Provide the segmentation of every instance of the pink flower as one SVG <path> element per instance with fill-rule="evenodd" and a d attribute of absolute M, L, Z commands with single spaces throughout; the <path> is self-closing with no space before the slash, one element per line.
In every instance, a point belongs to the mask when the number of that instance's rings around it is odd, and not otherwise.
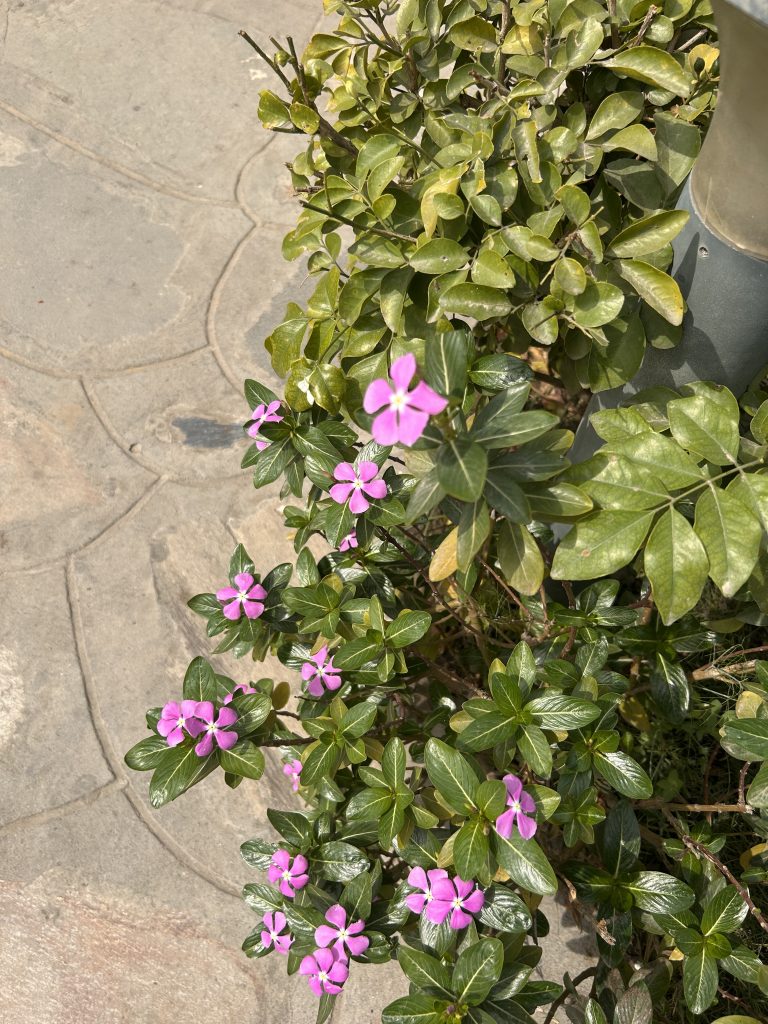
<path fill-rule="evenodd" d="M 230 704 L 234 698 L 241 694 L 253 694 L 258 692 L 256 689 L 247 684 L 242 683 L 236 684 L 232 692 L 228 693 L 223 700 L 223 704 L 226 705 Z"/>
<path fill-rule="evenodd" d="M 350 511 L 355 514 L 363 513 L 369 509 L 370 505 L 366 498 L 381 499 L 387 495 L 387 487 L 384 481 L 374 479 L 378 472 L 378 466 L 372 461 L 362 461 L 357 470 L 352 464 L 344 462 L 338 464 L 334 470 L 334 478 L 340 482 L 330 488 L 330 497 L 337 503 L 344 504 L 349 500 Z"/>
<path fill-rule="evenodd" d="M 270 883 L 277 884 L 281 893 L 288 898 L 294 898 L 295 892 L 303 888 L 307 883 L 309 879 L 307 872 L 308 864 L 307 859 L 301 855 L 297 855 L 293 860 L 287 851 L 279 849 L 273 854 L 267 877 Z"/>
<path fill-rule="evenodd" d="M 284 774 L 290 777 L 292 781 L 292 792 L 298 792 L 300 785 L 300 774 L 303 768 L 302 761 L 295 759 L 283 765 L 283 770 Z"/>
<path fill-rule="evenodd" d="M 340 676 L 340 669 L 333 667 L 333 659 L 328 657 L 328 646 L 323 646 L 319 651 L 303 664 L 301 671 L 301 677 L 307 684 L 307 690 L 312 696 L 321 697 L 326 690 L 336 691 L 341 686 L 342 680 Z"/>
<path fill-rule="evenodd" d="M 276 412 L 282 404 L 278 401 L 273 401 L 267 405 L 261 404 L 254 409 L 251 417 L 254 422 L 247 430 L 248 435 L 255 439 L 255 443 L 258 450 L 261 451 L 268 447 L 270 442 L 258 437 L 261 426 L 265 423 L 275 423 L 283 421 L 283 417 Z"/>
<path fill-rule="evenodd" d="M 285 915 L 279 911 L 274 913 L 266 913 L 263 918 L 266 929 L 261 932 L 261 941 L 265 948 L 273 947 L 280 954 L 287 955 L 294 940 L 289 932 L 282 934 L 287 922 Z"/>
<path fill-rule="evenodd" d="M 232 621 L 238 621 L 243 610 L 247 618 L 254 619 L 262 615 L 264 608 L 263 600 L 267 597 L 267 591 L 259 584 L 255 584 L 253 576 L 249 573 L 239 573 L 234 578 L 235 587 L 228 587 L 218 590 L 216 596 L 219 601 L 223 603 L 223 613 L 226 618 Z"/>
<path fill-rule="evenodd" d="M 406 904 L 413 913 L 420 914 L 426 905 L 430 904 L 433 899 L 433 887 L 437 882 L 448 879 L 448 872 L 443 869 L 433 869 L 427 872 L 422 867 L 415 867 L 410 871 L 407 881 L 409 886 L 422 891 L 409 894 L 406 898 Z"/>
<path fill-rule="evenodd" d="M 357 531 L 353 530 L 344 537 L 339 545 L 338 550 L 341 552 L 347 551 L 358 547 L 358 542 L 356 532 Z"/>
<path fill-rule="evenodd" d="M 218 717 L 215 717 L 215 711 L 213 703 L 209 701 L 196 703 L 195 715 L 200 721 L 200 729 L 198 734 L 204 733 L 203 737 L 195 747 L 195 753 L 201 757 L 206 757 L 211 753 L 215 744 L 221 749 L 228 749 L 235 745 L 238 739 L 237 733 L 229 729 L 237 721 L 238 715 L 234 708 L 224 707 L 219 710 Z"/>
<path fill-rule="evenodd" d="M 365 929 L 365 921 L 361 919 L 353 923 L 347 924 L 347 914 L 343 907 L 337 904 L 328 909 L 325 915 L 326 920 L 335 927 L 325 925 L 319 926 L 315 932 L 315 940 L 320 947 L 327 947 L 331 945 L 341 958 L 347 959 L 347 949 L 350 955 L 356 956 L 362 954 L 368 947 L 370 943 L 369 939 L 358 934 Z"/>
<path fill-rule="evenodd" d="M 413 354 L 409 353 L 395 360 L 390 367 L 390 376 L 394 388 L 387 379 L 380 378 L 372 381 L 368 387 L 364 399 L 364 410 L 371 414 L 384 406 L 388 407 L 372 421 L 372 434 L 377 443 L 387 447 L 398 442 L 407 446 L 413 445 L 423 434 L 430 416 L 442 412 L 448 403 L 422 380 L 412 391 L 407 390 L 416 371 L 416 361 Z"/>
<path fill-rule="evenodd" d="M 433 899 L 428 903 L 425 912 L 427 919 L 433 923 L 440 924 L 450 915 L 449 925 L 452 929 L 457 930 L 467 927 L 471 923 L 473 914 L 478 913 L 484 903 L 484 893 L 471 881 L 465 881 L 457 877 L 453 881 L 447 878 L 438 880 L 432 886 Z"/>
<path fill-rule="evenodd" d="M 323 993 L 338 994 L 348 977 L 349 972 L 346 962 L 340 959 L 332 949 L 318 949 L 312 954 L 304 957 L 299 968 L 299 973 L 308 976 L 310 988 L 319 998 Z"/>
<path fill-rule="evenodd" d="M 198 702 L 191 700 L 183 700 L 180 704 L 176 702 L 169 702 L 163 707 L 160 719 L 157 724 L 157 730 L 160 735 L 166 738 L 169 746 L 174 747 L 184 740 L 184 729 L 191 737 L 196 737 L 204 728 L 203 723 L 194 717 Z"/>
<path fill-rule="evenodd" d="M 535 813 L 536 808 L 535 801 L 530 794 L 523 792 L 523 785 L 521 780 L 514 775 L 508 774 L 504 778 L 507 790 L 507 805 L 509 809 L 501 814 L 494 823 L 497 833 L 504 838 L 509 838 L 515 823 L 522 838 L 527 839 L 532 838 L 538 828 L 535 820 L 527 815 Z"/>

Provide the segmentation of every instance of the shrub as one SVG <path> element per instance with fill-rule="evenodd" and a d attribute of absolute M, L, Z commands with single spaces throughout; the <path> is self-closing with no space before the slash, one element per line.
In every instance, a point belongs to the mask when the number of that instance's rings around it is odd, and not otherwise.
<path fill-rule="evenodd" d="M 150 735 L 126 755 L 132 769 L 151 770 L 150 801 L 159 808 L 219 768 L 230 788 L 263 775 L 266 748 L 276 748 L 306 808 L 267 812 L 278 841 L 254 838 L 241 851 L 258 878 L 244 893 L 260 921 L 243 945 L 247 955 L 285 954 L 289 973 L 307 974 L 324 1022 L 351 969 L 398 959 L 411 991 L 382 1010 L 384 1024 L 520 1023 L 547 1003 L 591 1024 L 766 1019 L 768 920 L 759 908 L 768 862 L 768 665 L 761 659 L 768 602 L 768 405 L 758 387 L 740 402 L 716 382 L 651 392 L 591 418 L 602 445 L 585 463 L 570 465 L 567 454 L 588 394 L 629 380 L 640 365 L 646 344 L 669 348 L 679 340 L 685 303 L 667 267 L 686 214 L 670 209 L 694 160 L 717 94 L 717 58 L 709 0 L 347 0 L 325 0 L 340 20 L 333 31 L 314 36 L 300 59 L 291 40 L 265 57 L 283 90 L 262 92 L 259 113 L 266 128 L 308 137 L 290 170 L 303 211 L 283 244 L 286 259 L 304 258 L 317 284 L 306 306 L 295 302 L 265 344 L 284 392 L 247 380 L 250 446 L 243 460 L 258 488 L 282 481 L 285 524 L 295 535 L 296 564 L 279 564 L 261 579 L 242 545 L 231 558 L 228 587 L 190 600 L 221 652 L 258 662 L 275 653 L 295 681 L 237 682 L 197 657 L 184 678 L 181 701 L 148 712 Z M 586 1005 L 570 979 L 530 980 L 548 925 L 540 900 L 559 892 L 598 947 Z"/>

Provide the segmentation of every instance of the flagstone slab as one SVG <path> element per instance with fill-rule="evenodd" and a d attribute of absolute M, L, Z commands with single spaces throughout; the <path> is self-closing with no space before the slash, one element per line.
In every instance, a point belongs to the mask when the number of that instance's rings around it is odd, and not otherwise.
<path fill-rule="evenodd" d="M 209 296 L 230 255 L 250 223 L 240 210 L 193 205 L 131 181 L 0 112 L 0 132 L 6 148 L 15 147 L 13 159 L 0 166 L 0 186 L 5 200 L 0 205 L 0 277 L 3 281 L 3 309 L 0 324 L 0 345 L 27 363 L 62 375 L 99 374 L 170 358 L 205 346 Z"/>
<path fill-rule="evenodd" d="M 0 578 L 0 605 L 3 609 L 3 629 L 0 638 L 0 826 L 86 796 L 114 778 L 104 758 L 91 721 L 75 648 L 63 567 L 53 567 L 43 573 Z"/>
<path fill-rule="evenodd" d="M 204 349 L 169 363 L 95 380 L 89 384 L 89 394 L 101 417 L 116 435 L 120 444 L 138 462 L 152 471 L 179 480 L 192 481 L 197 479 L 239 476 L 244 487 L 248 487 L 248 474 L 239 468 L 240 460 L 250 441 L 242 428 L 251 411 L 242 397 L 224 377 L 211 351 Z"/>
<path fill-rule="evenodd" d="M 44 375 L 0 357 L 0 402 L 3 424 L 3 440 L 0 452 L 0 555 L 3 571 L 49 565 L 66 554 L 83 546 L 128 511 L 152 483 L 155 476 L 134 462 L 114 444 L 88 403 L 79 382 Z"/>

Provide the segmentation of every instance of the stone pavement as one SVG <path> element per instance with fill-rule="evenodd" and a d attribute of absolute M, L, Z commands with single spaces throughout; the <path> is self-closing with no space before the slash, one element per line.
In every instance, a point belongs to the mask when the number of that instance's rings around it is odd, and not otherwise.
<path fill-rule="evenodd" d="M 293 34 L 301 44 L 320 20 L 317 0 L 0 0 L 0 455 L 0 919 L 0 1024 L 193 1024 L 209 1005 L 221 1021 L 314 1022 L 315 998 L 271 959 L 249 963 L 238 947 L 256 921 L 238 897 L 243 884 L 254 877 L 237 854 L 240 841 L 265 830 L 263 808 L 288 800 L 280 765 L 272 763 L 263 781 L 228 791 L 218 775 L 159 813 L 146 803 L 147 777 L 127 773 L 121 755 L 143 734 L 143 709 L 176 695 L 187 661 L 208 649 L 199 621 L 184 607 L 187 596 L 217 585 L 236 540 L 244 542 L 263 571 L 291 553 L 276 511 L 276 492 L 254 494 L 241 470 L 244 376 L 272 377 L 262 342 L 290 299 L 306 289 L 303 269 L 281 262 L 280 241 L 296 214 L 285 164 L 296 141 L 262 132 L 256 116 L 257 95 L 270 73 L 235 32 L 242 26 L 268 47 L 269 34 Z M 334 1024 L 378 1021 L 380 1006 L 405 988 L 398 968 L 356 969 L 334 1015 Z M 558 964 L 579 941 L 578 935 L 549 945 Z"/>

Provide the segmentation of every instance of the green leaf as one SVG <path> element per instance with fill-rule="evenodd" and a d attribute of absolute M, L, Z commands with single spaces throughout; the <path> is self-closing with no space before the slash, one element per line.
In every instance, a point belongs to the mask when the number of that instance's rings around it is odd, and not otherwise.
<path fill-rule="evenodd" d="M 428 241 L 410 255 L 409 262 L 412 268 L 421 273 L 436 275 L 453 271 L 460 269 L 466 265 L 469 259 L 467 251 L 457 242 L 447 238 L 435 238 Z"/>
<path fill-rule="evenodd" d="M 651 797 L 653 790 L 653 785 L 648 775 L 633 758 L 621 751 L 610 752 L 594 750 L 593 755 L 594 767 L 612 787 L 625 796 L 637 799 L 645 799 Z"/>
<path fill-rule="evenodd" d="M 242 737 L 256 730 L 268 717 L 272 710 L 272 705 L 270 697 L 263 693 L 247 694 L 240 693 L 232 701 L 229 706 L 237 712 L 238 718 L 234 726 L 235 731 Z"/>
<path fill-rule="evenodd" d="M 760 761 L 768 760 L 768 719 L 738 719 L 726 721 L 721 732 L 726 749 L 741 760 Z M 730 747 L 739 749 L 730 751 Z"/>
<path fill-rule="evenodd" d="M 672 55 L 663 50 L 647 45 L 640 45 L 631 48 L 608 60 L 602 62 L 602 66 L 610 68 L 618 73 L 685 98 L 690 94 L 692 83 L 690 76 L 675 59 Z"/>
<path fill-rule="evenodd" d="M 378 820 L 392 805 L 394 798 L 389 789 L 375 787 L 365 789 L 353 795 L 349 801 L 346 811 L 347 818 L 351 820 L 359 819 L 366 820 Z"/>
<path fill-rule="evenodd" d="M 267 812 L 267 817 L 270 823 L 280 835 L 292 845 L 301 848 L 307 848 L 312 842 L 312 827 L 305 814 L 298 812 L 290 812 L 269 808 Z"/>
<path fill-rule="evenodd" d="M 472 283 L 455 284 L 442 294 L 439 301 L 443 311 L 470 317 L 482 321 L 507 315 L 512 307 L 511 301 L 503 290 Z"/>
<path fill-rule="evenodd" d="M 474 16 L 453 25 L 448 33 L 450 40 L 461 49 L 470 51 L 491 52 L 495 51 L 498 45 L 496 30 L 492 23 L 479 16 Z"/>
<path fill-rule="evenodd" d="M 606 152 L 612 152 L 618 150 L 626 150 L 644 158 L 649 161 L 657 161 L 657 149 L 654 137 L 646 126 L 639 124 L 634 124 L 626 128 L 620 130 L 601 142 L 602 149 Z"/>
<path fill-rule="evenodd" d="M 749 805 L 758 808 L 763 808 L 768 807 L 768 764 L 763 764 L 752 781 L 747 791 L 747 801 Z"/>
<path fill-rule="evenodd" d="M 499 563 L 506 580 L 515 590 L 524 595 L 531 595 L 539 591 L 544 575 L 544 564 L 541 552 L 533 537 L 525 527 L 521 525 L 502 522 L 497 538 Z"/>
<path fill-rule="evenodd" d="M 682 666 L 665 658 L 661 653 L 657 653 L 655 667 L 651 673 L 650 680 L 651 691 L 653 698 L 663 712 L 674 722 L 680 722 L 684 719 L 690 705 L 690 689 L 686 673 Z"/>
<path fill-rule="evenodd" d="M 530 701 L 526 704 L 526 710 L 534 716 L 540 726 L 547 729 L 560 730 L 568 730 L 581 728 L 598 718 L 602 714 L 601 710 L 596 704 L 580 698 L 576 698 L 554 693 L 547 693 Z"/>
<path fill-rule="evenodd" d="M 644 871 L 639 873 L 625 886 L 632 894 L 636 906 L 650 914 L 674 914 L 689 908 L 695 902 L 695 895 L 692 889 L 682 881 L 662 872 Z"/>
<path fill-rule="evenodd" d="M 583 293 L 587 285 L 587 278 L 584 269 L 580 263 L 571 257 L 564 257 L 557 263 L 554 273 L 554 281 L 566 294 L 577 296 Z"/>
<path fill-rule="evenodd" d="M 507 793 L 505 784 L 500 780 L 487 780 L 481 783 L 475 795 L 475 804 L 486 819 L 493 822 L 505 810 L 506 806 Z"/>
<path fill-rule="evenodd" d="M 608 253 L 621 258 L 633 258 L 657 252 L 674 239 L 686 224 L 689 218 L 688 211 L 676 210 L 654 214 L 636 221 L 618 233 L 610 243 Z"/>
<path fill-rule="evenodd" d="M 499 289 L 514 288 L 516 278 L 512 269 L 502 256 L 492 250 L 483 250 L 478 255 L 473 265 L 471 272 L 472 281 L 477 284 Z"/>
<path fill-rule="evenodd" d="M 611 130 L 619 130 L 634 122 L 642 114 L 644 107 L 644 98 L 641 92 L 633 89 L 620 91 L 608 95 L 599 105 L 590 123 L 586 136 L 586 141 L 593 141 Z"/>
<path fill-rule="evenodd" d="M 476 501 L 482 494 L 486 478 L 488 459 L 486 452 L 481 446 L 465 438 L 460 438 L 448 442 L 440 449 L 437 460 L 438 481 L 448 494 L 463 501 Z"/>
<path fill-rule="evenodd" d="M 619 273 L 652 308 L 671 324 L 678 325 L 682 323 L 685 310 L 685 304 L 677 282 L 669 275 L 648 263 L 636 259 L 619 261 L 618 266 Z"/>
<path fill-rule="evenodd" d="M 193 746 L 178 746 L 174 748 L 169 748 L 158 763 L 151 780 L 149 790 L 149 796 L 152 807 L 158 808 L 172 801 L 211 772 L 218 765 L 215 753 L 202 758 L 197 755 Z"/>
<path fill-rule="evenodd" d="M 474 363 L 469 374 L 470 379 L 480 388 L 491 390 L 501 390 L 531 379 L 531 372 L 527 364 L 520 359 L 504 353 L 496 353 L 491 355 L 482 356 Z"/>
<path fill-rule="evenodd" d="M 263 775 L 265 768 L 265 759 L 261 750 L 253 743 L 247 740 L 242 740 L 228 750 L 222 750 L 219 755 L 221 767 L 227 772 L 242 777 L 258 780 Z"/>
<path fill-rule="evenodd" d="M 554 579 L 579 580 L 591 580 L 617 571 L 632 560 L 647 535 L 654 513 L 643 511 L 610 511 L 593 512 L 575 526 L 562 541 L 556 550 L 551 573 Z"/>
<path fill-rule="evenodd" d="M 365 636 L 343 645 L 334 655 L 334 665 L 339 668 L 353 670 L 357 670 L 363 667 L 367 662 L 377 659 L 382 652 L 382 644 L 381 639 Z"/>
<path fill-rule="evenodd" d="M 356 739 L 362 737 L 372 727 L 378 712 L 378 705 L 369 701 L 363 701 L 349 709 L 344 715 L 340 724 L 340 730 L 346 739 Z"/>
<path fill-rule="evenodd" d="M 466 331 L 447 331 L 439 334 L 425 346 L 425 378 L 428 384 L 440 394 L 447 396 L 452 395 L 463 396 L 466 385 L 469 344 Z"/>
<path fill-rule="evenodd" d="M 693 1013 L 701 1015 L 713 1002 L 717 993 L 718 976 L 717 961 L 705 951 L 685 959 L 683 966 L 683 988 L 686 1004 Z"/>
<path fill-rule="evenodd" d="M 737 462 L 739 445 L 739 407 L 734 397 L 723 389 L 716 393 L 718 400 L 713 400 L 714 396 L 704 393 L 670 401 L 667 408 L 671 432 L 678 443 L 691 452 L 718 466 Z"/>
<path fill-rule="evenodd" d="M 534 725 L 524 725 L 516 739 L 518 754 L 536 775 L 547 778 L 551 775 L 553 762 L 553 754 L 550 745 L 541 729 Z"/>
<path fill-rule="evenodd" d="M 216 702 L 217 692 L 215 673 L 213 669 L 203 657 L 196 657 L 190 664 L 185 674 L 183 686 L 183 699 L 201 702 L 208 701 Z"/>
<path fill-rule="evenodd" d="M 310 785 L 321 782 L 334 775 L 339 763 L 340 755 L 339 749 L 334 743 L 326 744 L 321 743 L 313 748 L 308 755 L 304 764 L 301 780 L 303 785 Z"/>
<path fill-rule="evenodd" d="M 388 786 L 394 791 L 404 783 L 406 765 L 406 751 L 403 742 L 397 737 L 393 737 L 386 743 L 381 761 L 383 776 Z"/>
<path fill-rule="evenodd" d="M 499 713 L 492 711 L 481 715 L 467 726 L 461 733 L 458 740 L 460 746 L 464 749 L 475 752 L 488 749 L 511 738 L 515 733 L 517 726 L 514 721 Z"/>
<path fill-rule="evenodd" d="M 646 431 L 612 442 L 603 450 L 623 455 L 633 463 L 647 467 L 663 484 L 671 490 L 691 487 L 702 482 L 704 474 L 702 470 L 673 439 L 651 431 Z"/>
<path fill-rule="evenodd" d="M 447 1005 L 445 1000 L 440 1000 L 431 996 L 421 995 L 414 995 L 397 999 L 384 1008 L 381 1019 L 383 1024 L 440 1024 L 444 1021 L 443 1008 Z"/>
<path fill-rule="evenodd" d="M 340 882 L 349 882 L 369 866 L 369 861 L 366 855 L 354 846 L 342 841 L 334 841 L 323 844 L 312 856 L 313 863 L 322 876 L 328 880 Z"/>
<path fill-rule="evenodd" d="M 647 467 L 633 463 L 619 455 L 600 453 L 566 471 L 565 479 L 577 484 L 585 493 L 604 509 L 629 510 L 644 510 L 668 503 L 669 494 L 659 480 Z"/>
<path fill-rule="evenodd" d="M 460 953 L 453 971 L 452 987 L 456 995 L 456 1002 L 475 1006 L 482 1003 L 501 974 L 504 957 L 504 947 L 498 939 L 484 938 Z"/>
<path fill-rule="evenodd" d="M 444 798 L 450 807 L 460 813 L 470 813 L 474 808 L 474 796 L 479 784 L 476 775 L 464 757 L 457 751 L 438 739 L 431 737 L 427 742 L 425 750 L 425 761 L 427 773 L 431 782 Z"/>
<path fill-rule="evenodd" d="M 524 493 L 518 484 L 512 479 L 504 466 L 497 468 L 492 466 L 488 469 L 484 494 L 487 501 L 494 509 L 513 523 L 527 524 L 531 519 L 531 513 L 529 504 Z"/>
<path fill-rule="evenodd" d="M 557 878 L 543 851 L 533 839 L 526 840 L 521 837 L 514 829 L 508 840 L 493 832 L 493 848 L 500 865 L 520 887 L 536 894 L 551 895 L 557 891 Z"/>
<path fill-rule="evenodd" d="M 154 769 L 161 763 L 163 754 L 169 749 L 167 739 L 157 735 L 152 735 L 138 742 L 124 756 L 125 763 L 132 769 L 138 771 L 145 771 Z"/>
<path fill-rule="evenodd" d="M 748 912 L 748 907 L 736 889 L 729 885 L 717 893 L 707 905 L 701 918 L 701 929 L 703 934 L 707 936 L 716 932 L 721 933 L 733 932 L 745 918 Z"/>
<path fill-rule="evenodd" d="M 439 960 L 420 950 L 401 945 L 398 950 L 397 957 L 398 963 L 410 982 L 420 989 L 436 989 L 451 998 L 452 994 L 451 981 L 451 972 Z"/>
<path fill-rule="evenodd" d="M 397 648 L 402 648 L 415 643 L 423 637 L 429 629 L 431 624 L 431 616 L 426 611 L 401 611 L 393 622 L 389 624 L 385 632 L 386 643 Z"/>
<path fill-rule="evenodd" d="M 763 534 L 761 524 L 748 508 L 731 493 L 711 485 L 701 496 L 696 505 L 694 529 L 704 547 L 709 563 L 709 576 L 726 597 L 732 597 L 748 579 L 757 561 Z"/>
<path fill-rule="evenodd" d="M 480 819 L 473 819 L 466 822 L 456 834 L 453 847 L 453 855 L 455 868 L 459 877 L 465 879 L 474 878 L 485 864 L 488 856 L 489 848 L 489 842 L 485 832 L 486 824 Z"/>
<path fill-rule="evenodd" d="M 620 801 L 609 813 L 601 832 L 601 851 L 605 865 L 616 878 L 634 869 L 640 855 L 641 843 L 639 823 L 631 805 L 626 801 Z"/>
<path fill-rule="evenodd" d="M 617 286 L 602 282 L 588 283 L 583 292 L 575 297 L 573 304 L 573 318 L 580 327 L 595 328 L 611 322 L 618 316 L 624 303 L 624 294 Z"/>
<path fill-rule="evenodd" d="M 668 625 L 678 620 L 695 606 L 699 599 L 708 575 L 709 565 L 704 547 L 690 524 L 676 509 L 671 508 L 660 517 L 649 537 L 644 554 L 644 568 L 652 588 L 654 601 L 664 623 Z"/>
<path fill-rule="evenodd" d="M 485 890 L 485 901 L 478 915 L 479 920 L 489 928 L 513 934 L 521 934 L 527 932 L 531 926 L 532 921 L 529 909 L 518 895 L 499 885 L 494 885 Z"/>

